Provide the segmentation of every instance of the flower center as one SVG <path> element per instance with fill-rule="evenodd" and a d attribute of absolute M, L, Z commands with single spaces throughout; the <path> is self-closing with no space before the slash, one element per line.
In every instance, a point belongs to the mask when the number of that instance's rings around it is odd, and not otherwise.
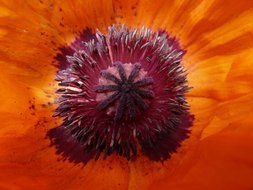
<path fill-rule="evenodd" d="M 120 91 L 122 91 L 122 93 L 128 93 L 132 90 L 134 90 L 132 86 L 132 84 L 131 84 L 125 83 L 127 84 L 122 84 L 120 87 Z"/>
<path fill-rule="evenodd" d="M 134 120 L 138 114 L 148 109 L 148 100 L 154 98 L 154 92 L 149 88 L 153 83 L 153 78 L 145 76 L 145 72 L 141 69 L 141 65 L 139 63 L 131 64 L 124 64 L 118 61 L 113 64 L 114 66 L 106 70 L 101 71 L 101 76 L 100 83 L 95 89 L 96 93 L 103 94 L 96 99 L 101 102 L 95 107 L 99 110 L 103 110 L 111 108 L 107 113 L 110 115 L 113 111 L 114 116 L 114 120 L 118 122 L 123 119 L 128 120 Z"/>
<path fill-rule="evenodd" d="M 154 32 L 147 28 L 137 29 L 129 29 L 124 26 L 111 26 L 106 34 L 97 31 L 94 35 L 91 30 L 85 31 L 68 46 L 60 49 L 63 53 L 56 58 L 60 61 L 60 68 L 56 79 L 59 83 L 58 95 L 59 93 L 58 106 L 54 114 L 63 118 L 62 124 L 57 128 L 59 132 L 52 136 L 59 152 L 78 162 L 83 156 L 86 161 L 92 158 L 98 159 L 102 153 L 105 157 L 115 153 L 128 159 L 138 155 L 138 150 L 153 160 L 161 160 L 169 158 L 171 153 L 176 151 L 182 140 L 188 137 L 189 128 L 192 123 L 192 116 L 189 112 L 185 94 L 189 89 L 187 82 L 185 70 L 180 63 L 185 52 L 180 47 L 178 41 L 163 30 Z"/>

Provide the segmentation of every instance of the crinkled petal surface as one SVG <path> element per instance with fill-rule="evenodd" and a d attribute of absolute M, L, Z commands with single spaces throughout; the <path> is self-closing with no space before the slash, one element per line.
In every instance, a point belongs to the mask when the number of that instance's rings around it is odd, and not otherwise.
<path fill-rule="evenodd" d="M 202 189 L 227 189 L 244 190 L 253 188 L 253 77 L 253 0 L 247 0 L 236 1 L 232 0 L 162 0 L 156 1 L 140 0 L 118 1 L 98 0 L 73 1 L 67 0 L 62 1 L 46 0 L 0 0 L 0 102 L 1 121 L 0 132 L 0 189 L 40 189 L 44 190 L 55 189 L 191 189 L 195 190 Z M 128 161 L 113 154 L 105 160 L 91 161 L 85 166 L 81 164 L 75 165 L 57 154 L 55 147 L 50 146 L 50 140 L 46 137 L 47 131 L 58 125 L 60 121 L 52 117 L 55 107 L 53 103 L 55 98 L 54 92 L 56 87 L 54 79 L 57 70 L 55 58 L 60 48 L 71 42 L 75 36 L 86 28 L 105 30 L 113 23 L 123 23 L 130 27 L 137 27 L 146 26 L 155 30 L 159 28 L 165 29 L 178 38 L 183 48 L 187 50 L 183 63 L 189 73 L 188 77 L 189 85 L 194 88 L 186 95 L 195 119 L 190 136 L 170 159 L 162 163 L 158 162 L 153 162 L 141 155 L 134 161 Z"/>

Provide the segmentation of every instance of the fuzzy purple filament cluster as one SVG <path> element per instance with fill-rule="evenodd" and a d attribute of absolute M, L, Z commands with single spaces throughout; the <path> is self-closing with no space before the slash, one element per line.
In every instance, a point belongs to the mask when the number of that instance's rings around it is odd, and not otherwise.
<path fill-rule="evenodd" d="M 58 106 L 54 115 L 63 118 L 63 123 L 57 128 L 59 132 L 50 134 L 59 152 L 73 160 L 81 160 L 77 158 L 96 159 L 102 154 L 106 157 L 114 152 L 129 159 L 136 156 L 139 150 L 152 160 L 163 160 L 169 158 L 171 153 L 175 151 L 180 144 L 187 136 L 193 119 L 185 99 L 185 93 L 190 89 L 187 85 L 186 73 L 180 62 L 185 52 L 180 47 L 176 39 L 171 37 L 164 31 L 152 32 L 149 28 L 135 29 L 129 29 L 124 26 L 116 27 L 112 25 L 106 35 L 98 31 L 94 34 L 89 30 L 84 31 L 70 46 L 62 48 L 62 52 L 56 57 L 60 62 L 59 71 L 56 78 L 59 83 L 58 95 L 59 93 Z"/>

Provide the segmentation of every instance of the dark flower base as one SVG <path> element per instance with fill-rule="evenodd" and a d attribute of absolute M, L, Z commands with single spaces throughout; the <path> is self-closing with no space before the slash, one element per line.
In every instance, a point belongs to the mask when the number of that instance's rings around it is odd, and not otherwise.
<path fill-rule="evenodd" d="M 185 52 L 180 49 L 178 42 L 164 31 L 153 32 L 146 28 L 140 30 L 127 28 L 123 26 L 117 27 L 111 26 L 107 36 L 97 31 L 94 35 L 91 30 L 86 30 L 69 46 L 60 48 L 61 52 L 55 57 L 59 62 L 59 71 L 56 79 L 59 83 L 59 88 L 57 92 L 60 96 L 58 100 L 58 107 L 55 112 L 55 116 L 63 118 L 63 122 L 60 126 L 49 131 L 48 135 L 52 141 L 52 145 L 56 146 L 57 152 L 76 164 L 80 162 L 86 163 L 91 159 L 98 159 L 102 154 L 104 158 L 114 153 L 131 159 L 137 156 L 139 148 L 149 158 L 156 161 L 168 159 L 172 153 L 176 151 L 182 141 L 188 137 L 189 129 L 193 121 L 193 116 L 188 112 L 189 108 L 185 99 L 185 93 L 190 89 L 187 85 L 186 74 L 184 68 L 180 63 Z"/>

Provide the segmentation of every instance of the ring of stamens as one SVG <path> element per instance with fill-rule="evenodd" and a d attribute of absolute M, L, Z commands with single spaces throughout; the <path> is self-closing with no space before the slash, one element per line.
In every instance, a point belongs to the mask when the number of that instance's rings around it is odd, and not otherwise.
<path fill-rule="evenodd" d="M 84 161 L 85 163 L 92 158 L 98 159 L 103 152 L 105 157 L 115 153 L 128 159 L 137 155 L 139 150 L 151 160 L 161 160 L 168 159 L 173 152 L 179 147 L 182 141 L 188 137 L 189 129 L 193 121 L 193 116 L 190 112 L 185 96 L 189 89 L 186 78 L 187 74 L 181 62 L 186 51 L 181 48 L 177 40 L 165 31 L 161 30 L 154 32 L 147 28 L 137 29 L 129 29 L 124 26 L 110 26 L 106 35 L 98 31 L 94 34 L 90 31 L 86 31 L 68 46 L 61 48 L 61 52 L 57 58 L 60 63 L 56 79 L 59 83 L 57 94 L 61 97 L 56 101 L 59 105 L 54 115 L 64 119 L 60 126 L 50 133 L 50 137 L 57 148 L 57 152 L 62 153 L 68 158 L 76 162 Z"/>

